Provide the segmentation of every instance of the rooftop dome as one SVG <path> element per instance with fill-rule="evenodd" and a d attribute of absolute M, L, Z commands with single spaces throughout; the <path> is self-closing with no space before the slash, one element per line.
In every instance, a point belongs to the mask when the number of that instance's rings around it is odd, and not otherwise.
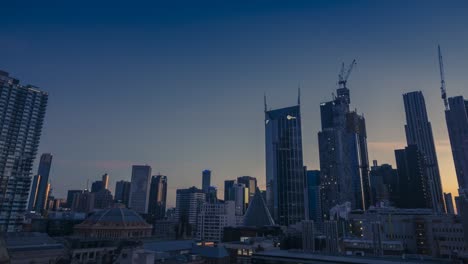
<path fill-rule="evenodd" d="M 124 208 L 112 208 L 110 209 L 102 210 L 95 213 L 90 216 L 83 222 L 79 225 L 116 225 L 127 226 L 144 225 L 148 225 L 146 222 L 139 214 L 132 210 Z"/>
<path fill-rule="evenodd" d="M 145 221 L 139 214 L 132 210 L 124 208 L 112 208 L 110 209 L 102 210 L 95 213 L 79 224 L 74 227 L 75 231 L 79 234 L 89 237 L 143 237 L 151 235 L 152 226 Z"/>

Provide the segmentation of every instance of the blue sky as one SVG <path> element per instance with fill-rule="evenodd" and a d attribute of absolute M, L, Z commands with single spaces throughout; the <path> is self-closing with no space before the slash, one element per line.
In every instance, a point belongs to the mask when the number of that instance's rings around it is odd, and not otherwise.
<path fill-rule="evenodd" d="M 348 82 L 353 106 L 366 116 L 370 158 L 394 165 L 394 149 L 405 145 L 402 93 L 417 90 L 423 90 L 434 132 L 445 191 L 455 192 L 457 188 L 440 97 L 436 47 L 440 42 L 444 53 L 448 92 L 449 96 L 462 95 L 468 96 L 465 78 L 468 68 L 465 62 L 468 58 L 467 3 L 463 1 L 204 1 L 137 2 L 119 1 L 94 3 L 53 1 L 42 3 L 23 1 L 3 4 L 0 20 L 0 67 L 23 81 L 36 85 L 51 93 L 39 152 L 52 152 L 55 158 L 50 179 L 56 196 L 64 198 L 67 189 L 84 188 L 87 180 L 96 180 L 105 172 L 110 173 L 112 189 L 116 180 L 130 179 L 132 164 L 150 164 L 156 172 L 167 175 L 169 180 L 169 204 L 174 205 L 175 189 L 201 185 L 201 171 L 206 168 L 213 169 L 213 180 L 222 197 L 222 181 L 244 175 L 256 176 L 264 187 L 264 152 L 263 93 L 267 94 L 269 105 L 274 108 L 295 104 L 298 84 L 302 87 L 303 138 L 305 163 L 311 169 L 318 169 L 317 133 L 320 128 L 319 103 L 330 99 L 337 86 L 337 75 L 342 61 L 348 64 L 356 57 L 358 63 Z"/>

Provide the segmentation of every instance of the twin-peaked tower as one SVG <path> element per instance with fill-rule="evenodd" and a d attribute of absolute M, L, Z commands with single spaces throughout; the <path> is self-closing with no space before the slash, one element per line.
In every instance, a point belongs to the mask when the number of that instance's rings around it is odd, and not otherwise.
<path fill-rule="evenodd" d="M 305 171 L 303 163 L 302 138 L 301 125 L 300 100 L 300 94 L 297 105 L 274 110 L 267 110 L 266 99 L 265 100 L 265 129 L 266 151 L 266 200 L 268 208 L 275 222 L 280 225 L 287 226 L 301 221 L 305 219 Z"/>
<path fill-rule="evenodd" d="M 364 116 L 360 115 L 354 111 L 350 111 L 350 92 L 346 85 L 347 79 L 355 63 L 354 60 L 344 78 L 344 67 L 342 67 L 337 95 L 332 101 L 322 103 L 320 107 L 321 115 L 322 130 L 318 133 L 321 179 L 321 194 L 323 219 L 328 219 L 330 210 L 333 206 L 350 203 L 351 209 L 366 209 L 371 203 L 366 128 Z"/>

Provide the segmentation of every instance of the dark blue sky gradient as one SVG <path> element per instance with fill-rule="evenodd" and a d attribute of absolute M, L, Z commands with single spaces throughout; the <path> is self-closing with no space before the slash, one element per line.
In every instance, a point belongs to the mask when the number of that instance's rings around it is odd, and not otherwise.
<path fill-rule="evenodd" d="M 256 176 L 264 188 L 264 154 L 263 93 L 267 93 L 269 105 L 274 108 L 296 103 L 298 84 L 302 86 L 304 152 L 306 163 L 312 169 L 318 168 L 317 132 L 320 128 L 319 103 L 330 99 L 336 85 L 340 63 L 357 59 L 358 64 L 349 81 L 352 103 L 367 119 L 370 158 L 394 164 L 393 149 L 405 145 L 402 93 L 417 90 L 424 92 L 434 130 L 445 191 L 456 192 L 456 183 L 439 92 L 439 82 L 436 46 L 442 44 L 446 67 L 449 96 L 463 94 L 468 97 L 466 82 L 468 51 L 468 4 L 464 1 L 271 1 L 169 1 L 165 3 L 117 1 L 99 3 L 59 1 L 45 3 L 36 1 L 2 3 L 0 20 L 0 67 L 25 82 L 35 84 L 51 94 L 40 150 L 55 154 L 51 180 L 56 196 L 64 197 L 67 189 L 84 188 L 88 177 L 92 182 L 105 172 L 110 173 L 112 189 L 116 180 L 130 179 L 131 164 L 150 164 L 154 171 L 169 175 L 169 204 L 174 205 L 175 188 L 201 186 L 201 170 L 210 167 L 222 197 L 222 181 L 244 175 Z"/>

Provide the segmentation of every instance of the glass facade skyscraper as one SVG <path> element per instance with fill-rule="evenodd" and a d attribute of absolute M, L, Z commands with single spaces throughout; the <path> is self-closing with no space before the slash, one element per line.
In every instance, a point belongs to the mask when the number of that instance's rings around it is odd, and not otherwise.
<path fill-rule="evenodd" d="M 266 191 L 267 205 L 273 218 L 278 225 L 288 226 L 296 223 L 305 219 L 305 171 L 303 163 L 302 137 L 301 128 L 301 115 L 299 101 L 298 105 L 274 110 L 267 111 L 265 106 L 265 131 L 266 163 Z"/>
<path fill-rule="evenodd" d="M 167 177 L 162 175 L 155 175 L 157 176 L 152 176 L 150 190 L 149 206 L 148 213 L 152 216 L 154 220 L 159 220 L 164 219 L 166 210 L 167 188 Z"/>
<path fill-rule="evenodd" d="M 39 165 L 38 171 L 38 175 L 40 175 L 40 179 L 38 183 L 37 192 L 35 201 L 34 206 L 34 211 L 41 213 L 46 208 L 47 194 L 47 186 L 49 183 L 49 177 L 52 161 L 53 156 L 49 153 L 45 153 L 41 155 Z"/>
<path fill-rule="evenodd" d="M 150 186 L 151 180 L 151 172 L 152 170 L 150 166 L 146 165 L 133 165 L 132 168 L 132 173 L 130 190 L 129 207 L 139 213 L 144 214 L 148 213 L 149 197 Z"/>
<path fill-rule="evenodd" d="M 31 85 L 22 86 L 18 80 L 11 77 L 6 72 L 0 71 L 0 182 L 0 232 L 5 232 L 20 231 L 23 218 L 27 205 L 31 182 L 31 170 L 36 156 L 41 134 L 48 98 L 48 94 Z"/>

